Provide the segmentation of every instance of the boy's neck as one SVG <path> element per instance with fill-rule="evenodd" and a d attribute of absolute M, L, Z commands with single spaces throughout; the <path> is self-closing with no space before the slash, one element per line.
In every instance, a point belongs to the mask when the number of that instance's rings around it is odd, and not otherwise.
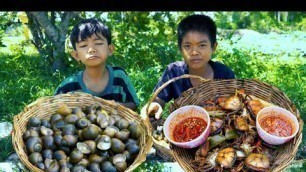
<path fill-rule="evenodd" d="M 94 82 L 96 81 L 100 81 L 103 77 L 104 79 L 104 76 L 107 72 L 106 66 L 102 66 L 104 67 L 90 68 L 86 68 L 84 71 L 84 77 L 87 79 L 89 79 Z"/>
<path fill-rule="evenodd" d="M 209 79 L 211 75 L 212 71 L 211 73 L 212 69 L 211 66 L 207 63 L 206 65 L 201 68 L 195 70 L 189 69 L 189 74 L 198 76 Z"/>
<path fill-rule="evenodd" d="M 205 66 L 199 69 L 193 70 L 189 70 L 189 74 L 199 76 L 205 79 L 213 79 L 214 75 L 214 72 L 211 66 L 207 63 Z M 199 80 L 194 78 L 192 78 L 190 79 L 192 86 L 196 87 L 203 82 Z"/>

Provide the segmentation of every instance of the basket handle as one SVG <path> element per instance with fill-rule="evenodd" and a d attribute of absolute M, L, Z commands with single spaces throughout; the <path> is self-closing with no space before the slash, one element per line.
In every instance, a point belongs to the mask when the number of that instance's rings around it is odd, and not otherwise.
<path fill-rule="evenodd" d="M 205 82 L 209 80 L 210 79 L 206 79 L 202 77 L 195 75 L 185 74 L 180 76 L 179 76 L 171 79 L 166 82 L 157 89 L 155 91 L 151 98 L 150 98 L 146 108 L 146 113 L 148 116 L 149 112 L 149 107 L 150 105 L 160 92 L 163 89 L 171 83 L 172 83 L 180 79 L 187 78 L 192 78 L 199 79 L 201 81 Z"/>
<path fill-rule="evenodd" d="M 39 98 L 35 101 L 24 107 L 24 111 L 26 112 L 27 111 L 33 107 L 41 102 L 43 102 L 48 99 L 52 97 L 50 96 L 44 96 L 46 97 L 41 97 Z"/>

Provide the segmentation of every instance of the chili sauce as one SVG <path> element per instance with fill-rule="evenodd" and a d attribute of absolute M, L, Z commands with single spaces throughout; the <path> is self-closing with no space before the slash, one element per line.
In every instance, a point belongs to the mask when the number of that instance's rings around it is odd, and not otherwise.
<path fill-rule="evenodd" d="M 266 116 L 261 119 L 260 122 L 259 121 L 261 127 L 269 134 L 281 137 L 287 137 L 291 135 L 293 131 L 293 128 L 289 120 L 284 117 L 280 116 Z"/>
<path fill-rule="evenodd" d="M 207 126 L 207 122 L 203 119 L 198 117 L 189 117 L 178 123 L 174 128 L 173 133 L 173 137 L 174 141 L 179 142 L 187 142 L 192 140 L 196 138 L 202 134 Z"/>

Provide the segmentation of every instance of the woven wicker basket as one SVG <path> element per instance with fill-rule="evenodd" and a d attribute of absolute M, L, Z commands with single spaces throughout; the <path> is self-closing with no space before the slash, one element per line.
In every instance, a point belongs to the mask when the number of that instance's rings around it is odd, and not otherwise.
<path fill-rule="evenodd" d="M 163 140 L 159 141 L 152 137 L 153 141 L 153 145 L 156 149 L 157 150 L 157 154 L 162 157 L 165 161 L 175 161 L 175 160 L 171 152 L 169 143 L 168 143 Z M 163 89 L 169 85 L 169 84 L 181 79 L 188 78 L 193 78 L 198 79 L 203 82 L 207 81 L 207 80 L 201 77 L 193 75 L 186 74 L 175 78 L 173 78 L 166 82 L 157 89 L 155 91 L 149 100 L 147 104 L 148 104 L 146 111 L 146 114 L 148 114 L 149 106 L 157 96 L 160 92 Z M 146 122 L 146 123 L 152 134 L 155 128 L 156 130 L 157 125 L 163 125 L 164 120 L 162 119 L 159 120 L 154 122 L 150 122 L 148 116 Z"/>
<path fill-rule="evenodd" d="M 258 98 L 274 104 L 278 106 L 282 107 L 292 112 L 297 118 L 299 122 L 299 129 L 298 133 L 294 139 L 287 143 L 281 146 L 276 153 L 275 160 L 271 166 L 271 171 L 280 171 L 290 164 L 290 163 L 294 158 L 297 152 L 299 146 L 302 140 L 302 136 L 303 122 L 300 116 L 299 112 L 293 104 L 286 95 L 277 88 L 261 81 L 252 79 L 248 79 L 244 80 L 240 79 L 231 79 L 227 80 L 212 80 L 205 82 L 201 83 L 198 87 L 191 88 L 183 93 L 182 95 L 171 104 L 169 109 L 171 112 L 178 108 L 186 105 L 197 104 L 202 101 L 213 98 L 215 95 L 219 95 L 226 94 L 230 95 L 234 93 L 236 89 L 244 89 L 246 94 L 252 95 Z M 193 166 L 198 166 L 192 162 L 195 156 L 195 150 L 189 149 L 184 149 L 176 146 L 170 143 L 170 149 L 175 159 L 180 165 L 184 170 L 189 172 L 196 171 Z"/>
<path fill-rule="evenodd" d="M 29 162 L 28 157 L 25 150 L 25 144 L 22 136 L 26 129 L 26 125 L 29 118 L 34 116 L 47 119 L 50 119 L 51 114 L 55 113 L 60 103 L 65 103 L 71 108 L 89 106 L 98 103 L 102 106 L 102 108 L 109 112 L 113 110 L 117 110 L 118 114 L 127 120 L 136 122 L 140 127 L 142 132 L 139 143 L 140 151 L 138 155 L 134 161 L 125 171 L 132 171 L 143 162 L 146 160 L 146 155 L 150 150 L 153 144 L 149 131 L 143 121 L 138 114 L 131 110 L 119 104 L 112 101 L 105 100 L 85 93 L 77 92 L 73 92 L 75 93 L 70 93 L 47 97 L 43 97 L 38 99 L 34 102 L 24 108 L 24 111 L 14 117 L 14 127 L 12 135 L 12 140 L 14 148 L 21 160 L 29 170 L 34 171 L 41 172 L 43 171 L 33 165 Z"/>

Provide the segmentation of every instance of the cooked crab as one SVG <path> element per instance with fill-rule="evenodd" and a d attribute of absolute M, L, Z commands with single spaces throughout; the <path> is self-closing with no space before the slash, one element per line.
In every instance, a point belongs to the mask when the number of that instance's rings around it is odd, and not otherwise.
<path fill-rule="evenodd" d="M 211 131 L 211 135 L 215 135 L 215 134 L 219 133 L 224 125 L 225 121 L 223 119 L 215 118 L 211 118 L 211 125 L 210 123 Z"/>
<path fill-rule="evenodd" d="M 234 163 L 236 159 L 236 153 L 235 149 L 231 147 L 226 147 L 228 148 L 225 148 L 219 151 L 217 155 L 216 160 L 217 164 L 218 164 L 223 168 L 231 168 Z"/>
<path fill-rule="evenodd" d="M 268 157 L 266 155 L 259 153 L 253 153 L 251 154 L 246 158 L 245 163 L 248 168 L 252 170 L 259 171 L 268 171 L 270 167 L 270 163 Z"/>
<path fill-rule="evenodd" d="M 255 117 L 256 119 L 256 116 L 261 109 L 265 107 L 262 105 L 262 103 L 258 100 L 249 100 L 251 101 L 247 101 L 247 105 L 248 109 L 252 115 L 254 119 Z"/>

